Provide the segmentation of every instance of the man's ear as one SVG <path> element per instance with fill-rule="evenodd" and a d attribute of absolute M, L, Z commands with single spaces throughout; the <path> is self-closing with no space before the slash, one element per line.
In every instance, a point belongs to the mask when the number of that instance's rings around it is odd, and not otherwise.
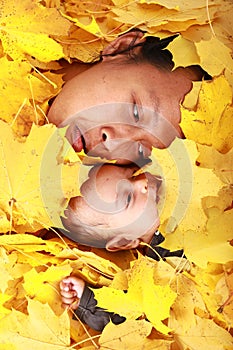
<path fill-rule="evenodd" d="M 107 250 L 111 252 L 115 252 L 115 251 L 132 249 L 138 247 L 140 243 L 140 241 L 139 239 L 129 240 L 126 239 L 121 237 L 114 237 L 114 238 L 107 242 L 106 247 Z"/>
<path fill-rule="evenodd" d="M 143 42 L 146 39 L 142 39 L 143 35 L 144 35 L 142 32 L 138 31 L 133 31 L 124 34 L 120 36 L 113 41 L 102 51 L 102 55 L 103 61 L 109 60 L 114 58 L 114 54 L 120 53 L 130 47 Z"/>

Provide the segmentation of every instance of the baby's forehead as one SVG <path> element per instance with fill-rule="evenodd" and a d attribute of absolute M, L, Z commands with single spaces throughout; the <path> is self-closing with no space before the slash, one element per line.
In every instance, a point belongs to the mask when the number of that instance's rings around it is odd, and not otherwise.
<path fill-rule="evenodd" d="M 92 180 L 98 180 L 110 178 L 112 179 L 115 178 L 115 179 L 122 178 L 131 178 L 138 168 L 134 166 L 124 166 L 109 164 L 104 164 L 93 167 L 90 171 L 89 174 L 89 179 Z"/>
<path fill-rule="evenodd" d="M 117 206 L 117 198 L 122 200 L 121 193 L 132 192 L 132 187 L 130 179 L 132 178 L 134 173 L 136 169 L 132 167 L 125 167 L 114 165 L 108 164 L 104 164 L 104 165 L 93 168 L 89 174 L 89 179 L 82 184 L 81 189 L 81 193 L 85 200 L 89 203 L 93 203 L 93 206 L 97 209 L 107 206 L 113 205 Z"/>

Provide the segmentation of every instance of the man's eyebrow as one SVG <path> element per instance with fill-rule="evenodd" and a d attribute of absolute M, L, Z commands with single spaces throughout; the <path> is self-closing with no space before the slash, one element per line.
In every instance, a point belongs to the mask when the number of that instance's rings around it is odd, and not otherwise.
<path fill-rule="evenodd" d="M 149 94 L 151 102 L 152 102 L 153 110 L 156 114 L 159 114 L 159 110 L 160 100 L 155 94 L 154 92 L 150 91 Z"/>
<path fill-rule="evenodd" d="M 149 94 L 150 99 L 151 107 L 143 106 L 142 104 L 142 109 L 144 109 L 144 114 L 145 116 L 145 112 L 149 117 L 149 124 L 147 119 L 145 122 L 143 123 L 145 128 L 150 131 L 154 128 L 156 128 L 159 122 L 160 113 L 159 110 L 159 98 L 154 95 L 151 90 L 151 92 Z M 147 109 L 147 114 L 146 112 Z"/>

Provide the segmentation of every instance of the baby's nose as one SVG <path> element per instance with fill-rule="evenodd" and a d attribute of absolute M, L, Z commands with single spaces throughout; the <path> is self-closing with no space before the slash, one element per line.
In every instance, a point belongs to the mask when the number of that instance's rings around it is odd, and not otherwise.
<path fill-rule="evenodd" d="M 134 185 L 139 192 L 143 194 L 146 194 L 148 191 L 148 181 L 145 175 L 146 174 L 141 174 L 137 176 L 136 176 L 134 180 Z"/>

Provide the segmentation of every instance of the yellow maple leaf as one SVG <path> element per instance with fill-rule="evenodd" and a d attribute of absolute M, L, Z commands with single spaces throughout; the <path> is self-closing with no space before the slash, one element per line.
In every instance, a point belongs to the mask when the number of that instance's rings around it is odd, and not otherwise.
<path fill-rule="evenodd" d="M 220 76 L 209 82 L 206 81 L 202 83 L 202 87 L 200 91 L 198 103 L 196 107 L 196 111 L 191 111 L 182 107 L 181 108 L 182 117 L 181 120 L 181 127 L 187 139 L 191 139 L 199 143 L 207 145 L 212 145 L 220 152 L 225 153 L 231 149 L 233 145 L 233 140 L 232 136 L 233 132 L 232 115 L 232 109 L 230 106 L 232 102 L 232 92 L 230 87 L 224 76 Z"/>
<path fill-rule="evenodd" d="M 104 274 L 110 276 L 108 277 L 112 277 L 118 272 L 122 270 L 114 263 L 111 260 L 103 258 L 92 252 L 88 252 L 82 251 L 76 248 L 75 247 L 72 251 L 77 260 L 77 257 L 79 261 L 83 262 L 88 265 L 91 266 L 100 271 Z M 59 257 L 63 256 L 61 252 L 58 256 Z"/>
<path fill-rule="evenodd" d="M 188 331 L 184 332 L 180 324 L 176 320 L 174 316 L 170 318 L 169 326 L 174 329 L 174 338 L 176 342 L 182 346 L 182 349 L 187 349 L 198 350 L 202 349 L 209 350 L 232 349 L 233 343 L 232 336 L 224 329 L 213 322 L 215 321 L 195 316 L 196 322 Z"/>
<path fill-rule="evenodd" d="M 198 98 L 200 91 L 202 82 L 200 81 L 195 81 L 194 83 L 193 81 L 193 86 L 191 90 L 188 94 L 186 94 L 183 102 L 182 103 L 183 107 L 190 110 L 192 109 L 193 110 L 197 104 Z"/>
<path fill-rule="evenodd" d="M 200 153 L 197 159 L 197 160 L 200 164 L 200 166 L 207 168 L 213 169 L 214 173 L 226 184 L 228 185 L 232 185 L 233 183 L 233 148 L 225 154 L 222 154 L 212 147 L 202 146 L 204 145 L 198 145 L 198 149 Z M 233 138 L 233 135 L 230 136 Z"/>
<path fill-rule="evenodd" d="M 71 148 L 65 140 L 61 136 L 55 126 L 51 125 L 40 127 L 33 126 L 32 130 L 24 143 L 20 143 L 14 139 L 10 126 L 1 121 L 0 162 L 1 173 L 0 192 L 0 207 L 7 215 L 11 225 L 11 229 L 15 230 L 19 233 L 30 232 L 35 232 L 43 227 L 47 228 L 51 226 L 62 227 L 60 216 L 67 204 L 68 198 L 67 194 L 71 196 L 80 194 L 77 182 L 77 177 L 78 165 L 69 168 L 74 177 L 74 181 L 67 183 L 62 178 L 62 167 L 67 165 L 58 162 L 57 157 L 60 153 L 61 160 L 62 151 L 66 155 L 66 150 Z M 7 232 L 9 228 L 1 225 L 1 232 Z M 61 148 L 66 144 L 65 149 Z"/>
<path fill-rule="evenodd" d="M 200 64 L 200 59 L 197 52 L 195 45 L 192 41 L 186 39 L 181 36 L 179 36 L 173 40 L 168 46 L 169 51 L 171 52 L 173 56 L 173 60 L 175 64 L 174 68 L 181 66 L 185 67 L 191 65 Z"/>
<path fill-rule="evenodd" d="M 11 312 L 9 309 L 5 308 L 3 304 L 10 299 L 11 299 L 12 296 L 8 295 L 5 293 L 0 293 L 0 319 L 4 317 Z"/>
<path fill-rule="evenodd" d="M 112 0 L 116 6 L 112 8 L 112 12 L 117 15 L 116 20 L 122 23 L 130 24 L 140 28 L 143 25 L 142 29 L 150 30 L 152 27 L 155 34 L 160 28 L 163 32 L 168 30 L 174 33 L 186 30 L 187 28 L 196 23 L 202 24 L 206 24 L 206 7 L 204 3 L 199 1 L 193 1 L 191 5 L 181 1 L 179 1 L 174 5 L 167 6 L 169 2 L 165 1 L 161 1 L 161 6 L 159 1 L 143 1 L 142 4 L 133 2 L 129 0 L 123 2 L 124 6 L 122 6 L 122 0 Z M 209 4 L 208 10 L 210 18 L 213 19 L 214 15 L 216 12 L 216 7 L 221 4 L 221 0 L 217 1 L 219 2 Z"/>
<path fill-rule="evenodd" d="M 1 19 L 0 24 L 2 29 L 0 35 L 5 53 L 15 60 L 24 60 L 27 54 L 33 56 L 41 61 L 47 62 L 64 57 L 62 46 L 50 37 L 53 35 L 57 36 L 66 35 L 71 24 L 64 18 L 63 18 L 55 8 L 51 9 L 40 6 L 36 0 L 25 0 L 21 2 L 14 0 L 3 0 L 1 4 Z"/>
<path fill-rule="evenodd" d="M 216 320 L 216 322 L 224 328 L 228 329 L 232 327 L 232 319 L 228 319 L 225 313 L 224 307 L 222 312 L 219 312 L 221 306 L 227 299 L 230 293 L 230 291 L 226 285 L 221 285 L 221 289 L 219 288 L 221 282 L 226 276 L 224 269 L 228 264 L 225 265 L 213 263 L 209 263 L 206 269 L 196 268 L 194 276 L 188 276 L 195 282 L 196 288 L 200 293 L 208 311 L 208 313 L 212 319 Z"/>
<path fill-rule="evenodd" d="M 175 67 L 184 66 L 184 67 L 198 64 L 212 76 L 217 76 L 224 72 L 224 74 L 231 86 L 232 87 L 233 80 L 232 75 L 233 66 L 231 54 L 231 49 L 228 47 L 215 36 L 210 36 L 211 32 L 209 27 L 205 28 L 205 26 L 201 27 L 196 26 L 195 29 L 197 30 L 190 31 L 190 34 L 185 31 L 182 36 L 175 38 L 168 46 L 169 51 L 171 51 L 175 65 Z M 207 35 L 211 37 L 203 39 Z"/>
<path fill-rule="evenodd" d="M 198 53 L 200 57 L 200 63 L 201 67 L 207 71 L 210 75 L 215 76 L 220 75 L 223 71 L 228 81 L 233 88 L 233 66 L 232 53 L 231 49 L 222 43 L 216 36 L 212 36 L 210 40 L 206 41 L 202 40 L 199 42 L 195 43 L 196 48 Z M 218 97 L 218 102 L 220 99 Z"/>
<path fill-rule="evenodd" d="M 103 350 L 107 348 L 112 350 L 127 349 L 153 349 L 168 350 L 172 342 L 168 340 L 152 338 L 150 334 L 152 329 L 152 327 L 150 323 L 144 320 L 138 320 L 140 321 L 133 320 L 129 320 L 120 325 L 116 325 L 109 323 L 104 329 L 99 340 L 100 348 Z M 150 335 L 150 338 L 147 337 Z"/>
<path fill-rule="evenodd" d="M 112 258 L 97 251 L 83 252 L 67 241 L 69 246 L 56 240 L 45 240 L 30 235 L 18 234 L 0 237 L 1 252 L 0 261 L 3 276 L 0 286 L 5 293 L 0 295 L 0 314 L 4 317 L 0 327 L 0 350 L 31 349 L 59 350 L 70 347 L 69 338 L 80 344 L 72 347 L 82 347 L 86 350 L 93 350 L 93 345 L 87 340 L 80 322 L 69 333 L 67 319 L 58 321 L 47 305 L 29 303 L 27 314 L 24 284 L 28 294 L 49 303 L 57 313 L 61 312 L 58 288 L 58 280 L 66 273 L 72 270 L 93 284 L 108 285 L 113 277 L 112 288 L 120 292 L 128 289 L 130 280 L 138 290 L 134 292 L 131 286 L 132 300 L 125 300 L 133 310 L 134 306 L 143 317 L 150 316 L 150 322 L 129 320 L 119 326 L 108 324 L 100 339 L 100 349 L 110 347 L 117 350 L 122 348 L 171 349 L 216 349 L 220 347 L 229 350 L 233 347 L 226 331 L 207 320 L 202 320 L 194 315 L 205 313 L 204 317 L 211 317 L 223 327 L 230 325 L 217 310 L 226 297 L 226 289 L 218 284 L 224 268 L 214 276 L 206 269 L 194 275 L 175 275 L 174 269 L 164 262 L 154 264 L 153 275 L 146 267 L 140 270 L 138 261 L 133 267 L 131 274 L 124 271 L 134 259 L 130 254 Z M 219 75 L 223 70 L 226 78 L 232 84 L 232 63 L 230 55 L 232 22 L 229 1 L 216 0 L 207 4 L 202 0 L 190 1 L 178 0 L 173 3 L 168 0 L 142 0 L 135 2 L 128 0 L 112 0 L 82 2 L 67 0 L 62 2 L 58 0 L 31 1 L 3 0 L 0 6 L 0 18 L 1 33 L 0 56 L 6 55 L 0 61 L 1 80 L 0 117 L 11 124 L 18 135 L 28 135 L 32 121 L 38 124 L 43 123 L 48 106 L 47 101 L 59 91 L 62 82 L 49 72 L 41 74 L 30 65 L 5 59 L 26 60 L 34 66 L 46 71 L 56 69 L 53 60 L 66 55 L 68 60 L 74 57 L 84 61 L 95 61 L 106 43 L 132 27 L 138 27 L 153 35 L 164 37 L 177 32 L 183 34 L 170 44 L 176 66 L 200 63 L 211 75 Z M 226 262 L 233 255 L 230 244 L 232 215 L 231 205 L 232 197 L 231 185 L 232 181 L 232 110 L 231 100 L 224 109 L 222 101 L 227 95 L 227 88 L 219 87 L 221 97 L 217 92 L 210 103 L 221 115 L 219 120 L 214 117 L 221 128 L 209 126 L 215 134 L 213 146 L 225 155 L 198 148 L 200 154 L 197 160 L 203 169 L 195 166 L 197 154 L 190 145 L 184 152 L 176 153 L 182 172 L 165 152 L 157 156 L 162 165 L 162 171 L 168 186 L 161 209 L 162 228 L 172 231 L 180 223 L 173 236 L 167 235 L 166 241 L 171 249 L 184 248 L 187 256 L 202 267 L 209 266 L 208 260 Z M 164 325 L 159 319 L 154 320 L 154 299 L 160 297 L 163 303 L 167 284 L 178 295 L 173 304 L 170 327 L 174 328 L 172 343 L 152 329 L 151 322 L 155 323 L 158 329 Z M 56 157 L 58 163 L 67 162 L 59 173 L 61 192 L 64 199 L 77 195 L 72 180 L 75 176 L 76 154 L 63 156 L 57 147 Z M 14 224 L 19 233 L 32 228 L 25 225 L 25 218 L 12 201 L 12 213 L 2 207 L 0 198 L 0 227 L 9 232 Z M 4 155 L 11 157 L 11 178 L 23 175 L 17 164 L 22 160 L 21 144 Z M 195 109 L 198 87 L 186 99 L 184 107 Z M 54 149 L 51 145 L 51 160 L 48 156 L 45 162 L 54 164 Z M 51 207 L 50 192 L 41 202 Z M 29 219 L 39 218 L 34 210 L 28 211 Z M 213 142 L 207 132 L 203 137 L 204 143 Z M 0 174 L 0 188 L 5 190 L 7 186 Z M 35 149 L 25 142 L 25 154 Z M 195 177 L 190 181 L 179 181 L 188 174 Z M 31 189 L 32 172 L 25 178 Z M 179 219 L 187 208 L 186 217 L 181 223 Z M 217 196 L 222 181 L 228 185 L 221 189 Z M 64 19 L 59 11 L 71 17 Z M 10 200 L 18 198 L 8 196 L 5 204 Z M 63 323 L 67 335 L 63 339 Z M 12 222 L 8 219 L 13 213 L 15 218 Z M 15 143 L 9 138 L 8 147 Z M 177 202 L 179 191 L 184 193 Z M 40 137 L 42 145 L 47 137 Z M 174 214 L 168 226 L 170 214 Z M 150 308 L 145 300 L 151 300 Z M 0 139 L 4 139 L 4 128 Z M 180 160 L 184 156 L 188 163 Z M 222 180 L 217 182 L 215 174 Z M 162 330 L 167 334 L 168 328 Z M 16 312 L 14 308 L 24 312 Z M 120 259 L 125 260 L 121 265 Z M 139 284 L 144 286 L 141 290 Z"/>
<path fill-rule="evenodd" d="M 6 290 L 8 286 L 8 282 L 13 279 L 12 275 L 11 274 L 11 269 L 15 264 L 17 260 L 17 257 L 13 256 L 12 255 L 8 256 L 5 249 L 2 247 L 0 247 L 0 260 L 1 272 L 0 289 L 3 294 Z"/>
<path fill-rule="evenodd" d="M 44 240 L 31 234 L 14 234 L 10 235 L 1 235 L 0 238 L 0 245 L 4 247 L 10 252 L 15 250 L 18 251 L 27 253 L 30 252 L 40 252 L 42 251 L 50 253 L 56 255 L 60 253 L 62 249 L 66 248 L 66 244 L 65 246 L 64 243 L 55 241 L 56 240 Z"/>
<path fill-rule="evenodd" d="M 179 324 L 181 329 L 184 331 L 188 331 L 192 327 L 196 325 L 195 313 L 195 309 L 198 308 L 204 312 L 207 312 L 206 307 L 201 295 L 196 287 L 196 283 L 186 276 L 182 274 L 178 274 L 176 279 L 174 281 L 172 286 L 173 290 L 175 287 L 177 291 L 177 297 L 172 307 L 174 317 Z"/>
<path fill-rule="evenodd" d="M 211 5 L 218 5 L 215 9 L 214 17 L 211 18 L 211 22 L 201 25 L 196 24 L 188 28 L 182 35 L 187 39 L 196 43 L 203 41 L 206 42 L 214 37 L 219 39 L 222 43 L 230 48 L 232 47 L 231 33 L 233 24 L 232 20 L 233 16 L 233 9 L 231 1 L 222 1 L 220 0 L 218 4 L 215 2 Z M 212 62 L 213 56 L 209 54 L 209 62 L 206 62 L 206 68 L 209 63 L 212 67 Z M 208 7 L 206 7 L 207 13 L 208 15 Z M 222 56 L 219 63 L 221 65 Z M 205 52 L 205 57 L 207 54 Z"/>
<path fill-rule="evenodd" d="M 224 272 L 224 274 L 221 279 L 220 278 L 216 286 L 215 291 L 216 294 L 221 296 L 221 300 L 220 302 L 221 306 L 217 308 L 218 314 L 222 315 L 223 317 L 226 321 L 226 329 L 232 328 L 233 326 L 233 270 L 232 268 L 233 264 L 231 261 L 231 267 L 230 267 L 226 265 Z"/>
<path fill-rule="evenodd" d="M 54 266 L 49 267 L 46 271 L 37 272 L 35 268 L 31 269 L 31 270 L 24 274 L 24 280 L 23 287 L 25 291 L 27 296 L 34 300 L 37 300 L 43 303 L 48 303 L 49 305 L 56 314 L 58 314 L 62 312 L 61 302 L 61 298 L 59 292 L 59 284 L 61 280 L 67 276 L 69 276 L 72 271 L 72 267 L 68 264 L 64 264 L 66 265 Z"/>
<path fill-rule="evenodd" d="M 105 347 L 113 349 L 118 349 L 123 346 L 129 349 L 136 343 L 142 343 L 145 339 L 151 332 L 152 328 L 152 325 L 144 320 L 138 320 L 140 321 L 133 320 L 129 320 L 131 321 L 127 321 L 122 325 L 116 327 L 113 323 L 109 323 L 105 328 L 100 338 L 99 343 L 101 347 L 105 348 Z M 122 343 L 123 340 L 123 345 Z"/>
<path fill-rule="evenodd" d="M 33 251 L 25 253 L 23 249 L 17 251 L 18 256 L 17 265 L 23 263 L 28 264 L 32 267 L 35 267 L 43 265 L 43 266 L 51 264 L 58 264 L 62 261 L 61 260 L 50 254 L 46 254 L 42 251 L 43 252 L 39 252 Z M 14 249 L 17 249 L 17 245 L 16 248 Z"/>
<path fill-rule="evenodd" d="M 128 284 L 128 290 L 126 294 L 121 290 L 117 290 L 111 287 L 104 287 L 94 291 L 95 297 L 98 303 L 97 305 L 106 309 L 109 311 L 117 313 L 125 317 L 129 320 L 137 319 L 139 317 L 145 314 L 146 317 L 159 332 L 166 334 L 171 330 L 161 321 L 169 317 L 170 308 L 176 297 L 176 293 L 172 291 L 169 285 L 155 285 L 154 280 L 154 263 L 145 258 L 142 258 L 135 262 L 130 273 Z"/>
<path fill-rule="evenodd" d="M 200 266 L 205 267 L 208 261 L 215 261 L 220 263 L 224 263 L 230 260 L 232 256 L 232 248 L 229 242 L 232 238 L 232 210 L 225 210 L 231 203 L 232 198 L 231 191 L 223 190 L 223 182 L 213 173 L 212 169 L 206 169 L 196 165 L 196 161 L 198 153 L 195 143 L 189 140 L 177 140 L 166 150 L 160 150 L 154 149 L 152 155 L 153 163 L 147 169 L 155 174 L 160 174 L 164 180 L 164 187 L 160 196 L 161 230 L 165 235 L 166 239 L 163 245 L 167 248 L 172 250 L 183 249 L 189 260 L 194 262 Z M 222 194 L 224 196 L 222 199 L 218 196 Z M 216 204 L 219 198 L 219 205 Z"/>
<path fill-rule="evenodd" d="M 70 336 L 69 331 L 70 327 L 69 318 L 66 311 L 60 316 L 56 316 L 48 305 L 44 305 L 37 301 L 29 300 L 28 301 L 28 315 L 15 310 L 14 310 L 1 321 L 0 328 L 0 341 L 3 346 L 5 343 L 5 349 L 8 349 L 8 346 L 14 346 L 14 349 L 21 350 L 29 349 L 36 350 L 63 350 L 69 347 L 70 343 Z"/>
<path fill-rule="evenodd" d="M 31 74 L 32 66 L 25 62 L 21 62 L 9 61 L 5 56 L 0 59 L 0 69 L 1 73 L 0 84 L 0 119 L 6 121 L 13 126 L 13 130 L 18 134 L 25 135 L 29 133 L 32 123 L 40 124 L 44 122 L 45 116 L 39 111 L 43 108 L 43 104 L 46 102 L 60 90 L 63 82 L 61 77 L 51 73 L 45 73 L 40 75 L 37 73 Z"/>
<path fill-rule="evenodd" d="M 0 222 L 3 228 L 4 227 L 6 231 L 7 232 L 11 230 L 11 225 L 10 221 L 9 221 L 6 213 L 1 209 L 0 210 Z"/>
<path fill-rule="evenodd" d="M 167 236 L 163 247 L 173 250 L 180 249 L 184 249 L 185 254 L 189 260 L 193 262 L 200 267 L 205 268 L 208 262 L 225 263 L 232 260 L 233 248 L 230 244 L 232 237 L 233 210 L 222 212 L 216 208 L 211 208 L 209 211 L 209 218 L 206 224 L 207 225 L 206 230 L 198 230 L 194 231 L 190 230 L 184 230 L 182 231 L 178 229 L 172 234 L 165 235 Z"/>
<path fill-rule="evenodd" d="M 32 97 L 31 94 L 29 82 L 29 75 L 31 68 L 29 64 L 25 62 L 19 62 L 9 61 L 6 57 L 0 58 L 1 84 L 0 87 L 1 91 L 0 98 L 1 98 L 0 119 L 12 121 L 13 118 L 23 104 Z M 8 117 L 10 119 L 5 119 Z"/>
<path fill-rule="evenodd" d="M 86 18 L 89 23 L 85 24 L 76 18 L 63 14 L 64 17 L 75 23 L 75 25 L 84 30 L 98 37 L 104 37 L 104 35 L 101 30 L 93 15 L 89 16 Z"/>
<path fill-rule="evenodd" d="M 64 7 L 61 11 L 61 14 L 73 24 L 69 33 L 69 35 L 63 38 L 61 43 L 65 54 L 67 58 L 76 58 L 84 62 L 90 62 L 92 63 L 100 58 L 100 52 L 104 49 L 105 45 L 120 33 L 120 29 L 124 25 L 119 25 L 113 18 L 114 14 L 111 12 L 112 4 L 111 0 L 106 0 L 96 3 L 96 1 L 92 0 L 87 3 L 78 1 L 79 2 L 74 2 L 67 0 Z"/>
<path fill-rule="evenodd" d="M 198 153 L 196 145 L 194 141 L 176 139 L 167 149 L 161 150 L 153 148 L 152 153 L 152 162 L 144 169 L 156 175 L 161 175 L 163 182 L 162 190 L 160 195 L 159 208 L 161 223 L 161 228 L 164 233 L 172 232 L 178 227 L 180 234 L 184 233 L 189 230 L 197 232 L 203 230 L 206 224 L 207 218 L 202 206 L 202 198 L 208 196 L 217 196 L 219 191 L 223 185 L 220 179 L 214 174 L 212 170 L 199 167 L 196 164 Z"/>
<path fill-rule="evenodd" d="M 165 7 L 169 9 L 177 9 L 175 10 L 184 12 L 186 10 L 190 10 L 190 8 L 196 8 L 201 9 L 206 6 L 205 5 L 202 0 L 196 0 L 198 1 L 193 0 L 188 3 L 186 1 L 182 0 L 176 0 L 175 4 L 174 2 L 173 4 L 170 0 L 140 0 L 139 2 L 142 4 L 157 4 Z M 211 6 L 222 3 L 219 0 L 215 2 L 217 3 L 211 4 L 213 3 L 209 4 Z"/>
<path fill-rule="evenodd" d="M 63 49 L 65 54 L 67 58 L 75 58 L 83 62 L 88 62 L 92 63 L 100 59 L 100 54 L 106 44 L 104 39 L 100 39 L 95 37 L 94 35 L 87 32 L 77 27 L 77 29 L 72 32 L 66 40 L 63 45 Z"/>

